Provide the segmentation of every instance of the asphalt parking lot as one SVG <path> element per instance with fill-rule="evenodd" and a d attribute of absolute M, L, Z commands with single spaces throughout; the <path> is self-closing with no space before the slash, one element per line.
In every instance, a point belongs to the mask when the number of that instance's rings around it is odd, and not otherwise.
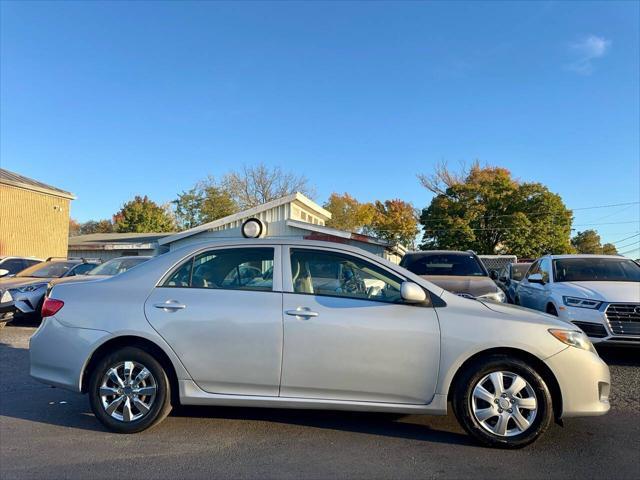
<path fill-rule="evenodd" d="M 7 326 L 0 333 L 0 478 L 197 478 L 206 477 L 247 478 L 535 478 L 640 478 L 640 353 L 636 350 L 604 350 L 600 353 L 610 365 L 613 379 L 612 411 L 604 417 L 568 419 L 564 428 L 555 426 L 536 444 L 519 451 L 492 450 L 474 445 L 458 426 L 453 416 L 436 417 L 317 411 L 297 411 L 239 408 L 204 408 L 184 407 L 174 410 L 171 416 L 154 429 L 135 435 L 126 436 L 109 433 L 94 419 L 85 396 L 48 387 L 31 380 L 28 374 L 28 339 L 34 328 Z"/>

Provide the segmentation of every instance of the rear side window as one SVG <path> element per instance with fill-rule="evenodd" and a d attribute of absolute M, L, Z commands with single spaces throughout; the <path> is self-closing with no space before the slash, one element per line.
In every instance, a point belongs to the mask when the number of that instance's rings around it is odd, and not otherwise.
<path fill-rule="evenodd" d="M 243 290 L 271 291 L 273 287 L 273 272 L 274 252 L 273 248 L 240 248 L 238 249 L 213 250 L 194 256 L 174 271 L 164 283 L 163 287 L 176 287 Z"/>

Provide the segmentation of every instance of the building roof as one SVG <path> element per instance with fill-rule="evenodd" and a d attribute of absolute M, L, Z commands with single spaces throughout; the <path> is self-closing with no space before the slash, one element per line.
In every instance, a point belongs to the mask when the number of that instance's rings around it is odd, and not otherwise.
<path fill-rule="evenodd" d="M 168 233 L 95 233 L 70 237 L 68 246 L 69 250 L 107 250 L 130 249 L 153 249 L 157 247 L 159 240 L 169 235 Z"/>
<path fill-rule="evenodd" d="M 287 220 L 287 225 L 297 228 L 317 233 L 331 237 L 337 237 L 381 246 L 400 255 L 403 255 L 408 251 L 403 245 L 390 242 L 386 240 L 371 236 L 345 231 L 315 224 L 311 224 L 306 222 L 294 220 Z"/>
<path fill-rule="evenodd" d="M 219 219 L 186 230 L 166 237 L 158 241 L 162 246 L 187 237 L 189 237 L 205 231 L 216 229 L 230 223 L 255 216 L 262 212 L 287 204 L 297 202 L 303 205 L 312 211 L 324 220 L 331 220 L 331 213 L 314 202 L 299 192 L 294 193 L 266 203 Z"/>
<path fill-rule="evenodd" d="M 52 195 L 73 200 L 76 198 L 73 194 L 69 192 L 38 181 L 7 170 L 0 168 L 0 183 L 12 186 Z"/>

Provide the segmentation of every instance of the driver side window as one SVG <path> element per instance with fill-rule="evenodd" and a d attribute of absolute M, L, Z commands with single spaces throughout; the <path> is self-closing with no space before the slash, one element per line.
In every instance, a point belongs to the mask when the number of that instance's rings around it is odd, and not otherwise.
<path fill-rule="evenodd" d="M 300 249 L 291 249 L 291 263 L 293 287 L 295 293 L 308 294 L 324 296 L 334 296 L 393 303 L 398 303 L 402 301 L 400 290 L 402 279 L 396 277 L 379 267 L 356 257 L 338 253 L 324 251 Z"/>
<path fill-rule="evenodd" d="M 526 276 L 527 280 L 532 274 L 536 273 L 540 273 L 539 265 L 539 261 L 535 261 L 532 265 L 527 272 Z"/>

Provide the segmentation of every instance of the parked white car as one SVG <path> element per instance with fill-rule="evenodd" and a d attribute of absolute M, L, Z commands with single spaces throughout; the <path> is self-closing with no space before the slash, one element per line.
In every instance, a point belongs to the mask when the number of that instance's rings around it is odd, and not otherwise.
<path fill-rule="evenodd" d="M 159 422 L 170 412 L 172 400 L 183 404 L 380 411 L 414 414 L 446 414 L 449 400 L 462 426 L 479 441 L 492 446 L 516 448 L 532 442 L 547 429 L 553 418 L 605 414 L 609 409 L 610 372 L 582 331 L 550 316 L 494 302 L 468 299 L 451 294 L 405 269 L 362 250 L 336 243 L 266 239 L 197 244 L 163 254 L 119 275 L 99 281 L 55 285 L 41 310 L 45 319 L 30 341 L 31 376 L 48 384 L 87 393 L 95 415 L 107 428 L 124 433 L 139 432 Z"/>
<path fill-rule="evenodd" d="M 596 255 L 548 255 L 537 260 L 532 265 L 516 290 L 515 302 L 520 305 L 545 312 L 571 322 L 580 327 L 594 343 L 626 344 L 640 346 L 640 266 L 632 260 L 618 256 Z"/>

